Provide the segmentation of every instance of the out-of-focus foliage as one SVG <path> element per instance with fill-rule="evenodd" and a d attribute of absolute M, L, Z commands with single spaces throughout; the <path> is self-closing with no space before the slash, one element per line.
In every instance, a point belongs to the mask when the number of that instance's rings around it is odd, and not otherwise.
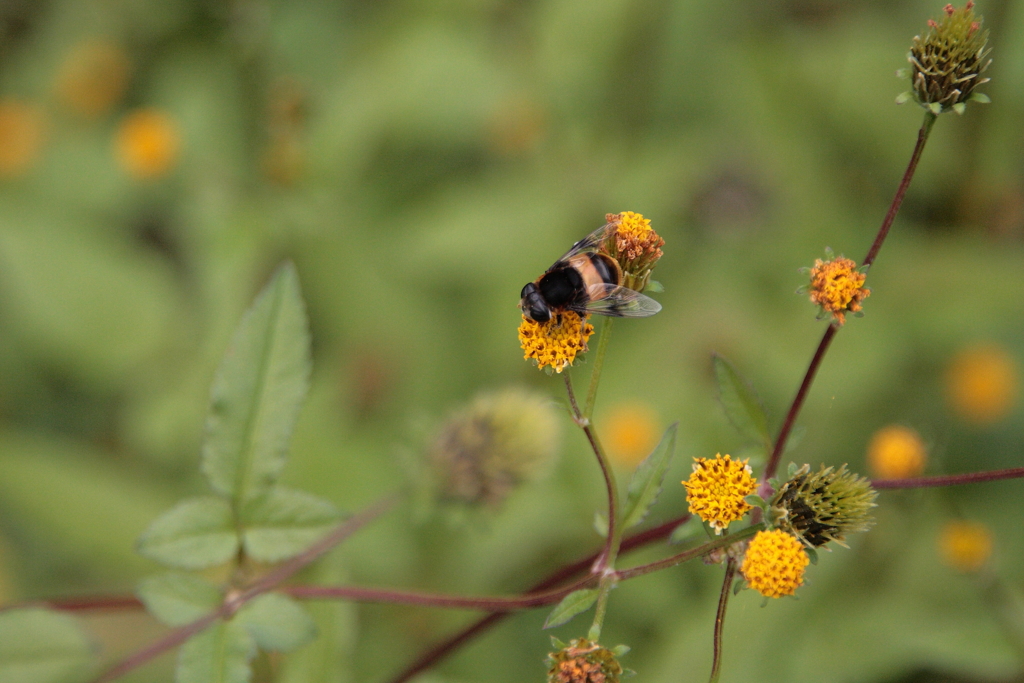
<path fill-rule="evenodd" d="M 665 285 L 657 317 L 615 324 L 594 420 L 600 433 L 605 408 L 640 400 L 678 428 L 678 453 L 648 524 L 682 513 L 690 457 L 745 453 L 716 400 L 710 353 L 719 350 L 754 384 L 776 430 L 823 329 L 807 299 L 792 293 L 825 246 L 856 259 L 866 252 L 912 149 L 921 110 L 893 105 L 910 41 L 942 8 L 939 2 L 541 0 L 349 1 L 13 0 L 0 4 L 0 602 L 88 593 L 130 592 L 156 565 L 134 553 L 133 542 L 175 500 L 208 492 L 199 472 L 199 446 L 215 368 L 243 311 L 283 258 L 293 259 L 308 307 L 313 344 L 312 391 L 299 417 L 283 481 L 351 511 L 408 484 L 404 458 L 421 452 L 439 420 L 478 391 L 520 383 L 559 397 L 561 385 L 523 361 L 516 337 L 518 291 L 610 212 L 641 211 L 667 242 L 655 278 Z M 993 48 L 989 105 L 939 119 L 892 235 L 869 273 L 865 317 L 848 321 L 826 359 L 800 420 L 807 433 L 786 458 L 866 471 L 866 446 L 875 430 L 896 422 L 916 429 L 928 447 L 927 474 L 1020 466 L 1024 422 L 1017 383 L 1024 346 L 1024 148 L 1024 6 L 1006 0 L 980 1 Z M 799 601 L 777 601 L 762 611 L 749 591 L 734 599 L 727 622 L 723 681 L 894 681 L 927 672 L 1006 680 L 1020 671 L 1024 646 L 1010 599 L 993 600 L 979 576 L 943 565 L 939 533 L 953 517 L 984 521 L 995 548 L 984 569 L 1013 594 L 1024 587 L 1018 481 L 880 495 L 876 528 L 811 567 Z M 569 420 L 557 471 L 461 526 L 401 509 L 362 532 L 304 575 L 307 580 L 367 583 L 471 594 L 513 592 L 598 546 L 591 519 L 604 500 L 600 475 Z M 650 681 L 700 681 L 707 675 L 720 570 L 695 563 L 625 583 L 612 594 L 603 640 L 633 646 L 623 663 Z M 319 640 L 255 669 L 297 681 L 379 681 L 473 615 L 440 610 L 315 604 Z M 514 617 L 433 671 L 433 681 L 540 681 L 549 647 L 541 610 Z M 85 617 L 108 657 L 129 652 L 153 636 L 130 617 Z M 984 349 L 1008 370 L 962 378 L 970 349 Z M 164 658 L 125 680 L 168 681 L 173 658 Z M 565 640 L 581 635 L 574 621 L 556 631 Z"/>

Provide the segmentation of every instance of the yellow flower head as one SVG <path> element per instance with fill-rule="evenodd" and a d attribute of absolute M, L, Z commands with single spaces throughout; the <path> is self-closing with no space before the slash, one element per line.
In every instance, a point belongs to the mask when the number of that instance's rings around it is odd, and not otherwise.
<path fill-rule="evenodd" d="M 602 432 L 609 454 L 616 464 L 632 467 L 648 456 L 658 442 L 660 428 L 658 416 L 651 406 L 640 402 L 619 404 L 611 409 L 602 421 L 604 428 Z"/>
<path fill-rule="evenodd" d="M 45 135 L 46 122 L 42 108 L 36 105 L 13 99 L 2 99 L 0 103 L 0 178 L 11 178 L 20 176 L 29 170 L 38 159 L 43 146 Z"/>
<path fill-rule="evenodd" d="M 1015 404 L 1019 386 L 1017 364 L 1011 355 L 1002 347 L 992 344 L 972 346 L 960 352 L 952 361 L 946 375 L 946 394 L 951 408 L 961 417 L 976 424 L 991 424 L 1005 417 Z"/>
<path fill-rule="evenodd" d="M 874 478 L 879 479 L 900 479 L 919 476 L 923 472 L 927 458 L 927 451 L 921 438 L 915 430 L 901 425 L 890 425 L 875 432 L 868 446 L 867 457 L 869 467 Z"/>
<path fill-rule="evenodd" d="M 540 369 L 550 367 L 559 373 L 572 364 L 577 356 L 587 350 L 587 343 L 595 328 L 583 317 L 571 310 L 552 316 L 546 323 L 539 323 L 524 316 L 518 331 L 520 343 L 524 353 L 524 359 L 533 360 Z"/>
<path fill-rule="evenodd" d="M 609 232 L 605 242 L 605 248 L 611 257 L 617 261 L 623 273 L 623 286 L 640 292 L 647 286 L 652 269 L 663 254 L 661 248 L 665 242 L 650 226 L 651 221 L 636 213 L 627 211 L 616 214 L 606 214 L 606 222 L 613 227 Z"/>
<path fill-rule="evenodd" d="M 166 174 L 177 160 L 180 144 L 179 130 L 174 120 L 164 112 L 154 109 L 140 109 L 130 114 L 121 122 L 116 135 L 116 152 L 122 167 L 131 175 L 140 179 L 154 178 Z"/>
<path fill-rule="evenodd" d="M 756 483 L 747 460 L 732 460 L 730 455 L 721 456 L 717 453 L 714 459 L 696 458 L 690 478 L 682 483 L 686 487 L 690 513 L 697 515 L 720 534 L 731 522 L 740 520 L 752 507 L 744 498 L 755 491 Z"/>
<path fill-rule="evenodd" d="M 842 326 L 845 322 L 845 312 L 857 313 L 861 310 L 861 301 L 870 295 L 870 290 L 863 286 L 866 278 L 865 274 L 857 271 L 855 262 L 841 256 L 824 261 L 818 258 L 810 272 L 810 298 L 813 303 L 821 307 L 822 314 L 831 314 L 834 322 Z"/>
<path fill-rule="evenodd" d="M 990 557 L 992 552 L 992 537 L 987 527 L 981 523 L 965 521 L 953 521 L 946 524 L 941 533 L 940 540 L 940 548 L 944 559 L 947 564 L 957 570 L 965 573 L 977 571 L 983 567 Z"/>
<path fill-rule="evenodd" d="M 115 43 L 93 40 L 77 45 L 66 57 L 61 67 L 56 87 L 57 93 L 61 100 L 80 115 L 92 118 L 107 113 L 121 97 L 128 83 L 130 63 L 126 53 Z"/>
<path fill-rule="evenodd" d="M 548 657 L 549 670 L 547 679 L 549 683 L 618 683 L 624 671 L 616 658 L 615 652 L 585 638 L 573 639 L 557 652 L 550 653 Z"/>
<path fill-rule="evenodd" d="M 778 529 L 767 531 L 760 531 L 749 544 L 740 570 L 749 586 L 766 597 L 777 598 L 794 594 L 796 589 L 802 585 L 804 573 L 810 560 L 801 543 L 795 536 Z"/>

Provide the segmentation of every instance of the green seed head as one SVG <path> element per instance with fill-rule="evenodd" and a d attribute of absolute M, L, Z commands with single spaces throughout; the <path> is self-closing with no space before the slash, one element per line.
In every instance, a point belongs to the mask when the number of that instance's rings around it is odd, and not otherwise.
<path fill-rule="evenodd" d="M 976 87 L 990 80 L 980 76 L 992 61 L 986 57 L 991 50 L 986 48 L 989 32 L 981 29 L 982 17 L 973 12 L 974 3 L 969 1 L 963 9 L 957 9 L 948 3 L 944 10 L 944 15 L 939 21 L 929 20 L 929 28 L 925 37 L 915 36 L 908 58 L 911 65 L 910 74 L 913 89 L 911 95 L 921 105 L 937 114 L 952 110 L 962 113 L 967 100 L 971 99 Z"/>
<path fill-rule="evenodd" d="M 776 527 L 792 533 L 810 547 L 818 548 L 833 540 L 843 546 L 847 533 L 866 531 L 874 523 L 868 511 L 874 506 L 877 493 L 866 479 L 848 471 L 845 464 L 836 470 L 832 467 L 822 467 L 817 473 L 811 473 L 807 464 L 794 473 L 792 477 L 780 487 L 770 504 Z"/>

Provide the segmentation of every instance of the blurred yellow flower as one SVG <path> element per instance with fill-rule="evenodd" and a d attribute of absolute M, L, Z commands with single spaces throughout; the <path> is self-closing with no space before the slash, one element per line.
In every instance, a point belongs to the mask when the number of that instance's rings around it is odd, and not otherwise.
<path fill-rule="evenodd" d="M 715 459 L 695 458 L 692 473 L 688 480 L 682 482 L 687 491 L 687 498 L 690 513 L 697 515 L 711 526 L 719 535 L 731 522 L 740 520 L 752 507 L 744 498 L 755 491 L 756 483 L 747 460 L 732 460 L 730 455 L 716 454 Z"/>
<path fill-rule="evenodd" d="M 984 524 L 966 521 L 951 521 L 946 524 L 942 530 L 939 541 L 941 553 L 946 564 L 961 572 L 975 572 L 982 568 L 991 556 L 993 543 L 991 533 Z"/>
<path fill-rule="evenodd" d="M 171 169 L 177 160 L 181 141 L 177 123 L 165 112 L 152 108 L 135 110 L 123 120 L 117 130 L 115 142 L 117 157 L 123 168 L 132 176 L 141 179 L 155 178 L 163 175 Z"/>
<path fill-rule="evenodd" d="M 1004 348 L 994 344 L 980 344 L 965 349 L 958 353 L 951 362 L 946 374 L 946 394 L 949 403 L 954 412 L 967 421 L 978 424 L 990 424 L 998 421 L 1007 415 L 1015 404 L 1019 388 L 1018 369 L 1016 361 Z"/>
<path fill-rule="evenodd" d="M 927 458 L 927 452 L 923 441 L 915 430 L 901 425 L 889 425 L 875 432 L 869 443 L 867 453 L 868 465 L 873 477 L 877 479 L 901 479 L 919 476 L 923 472 Z"/>
<path fill-rule="evenodd" d="M 657 443 L 659 436 L 659 419 L 655 411 L 647 404 L 640 402 L 618 404 L 610 409 L 602 422 L 604 438 L 610 456 L 616 463 L 626 467 L 633 467 L 649 455 Z"/>
<path fill-rule="evenodd" d="M 43 144 L 45 121 L 42 109 L 36 105 L 13 99 L 2 99 L 0 103 L 0 178 L 12 178 L 25 174 L 38 159 Z"/>
<path fill-rule="evenodd" d="M 747 548 L 740 570 L 749 586 L 766 597 L 775 598 L 792 595 L 802 585 L 804 573 L 809 562 L 809 558 L 800 541 L 794 536 L 779 529 L 758 532 Z"/>
<path fill-rule="evenodd" d="M 524 315 L 518 333 L 525 360 L 534 360 L 539 369 L 550 367 L 559 373 L 572 364 L 577 356 L 587 350 L 587 343 L 595 328 L 583 317 L 573 311 L 566 311 L 551 317 L 546 323 L 538 323 Z"/>
<path fill-rule="evenodd" d="M 114 43 L 97 40 L 92 40 L 78 44 L 67 56 L 62 64 L 57 78 L 56 89 L 58 98 L 77 113 L 87 117 L 96 117 L 108 112 L 123 94 L 128 82 L 130 63 L 124 51 Z"/>

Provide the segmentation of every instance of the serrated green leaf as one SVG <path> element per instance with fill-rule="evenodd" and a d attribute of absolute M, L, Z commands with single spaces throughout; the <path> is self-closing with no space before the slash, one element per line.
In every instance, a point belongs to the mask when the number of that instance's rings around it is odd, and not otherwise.
<path fill-rule="evenodd" d="M 74 620 L 66 615 L 39 608 L 31 608 L 0 613 L 0 681 L 7 683 L 70 683 L 87 679 L 94 665 L 93 648 Z"/>
<path fill-rule="evenodd" d="M 273 484 L 285 463 L 292 431 L 308 389 L 311 360 L 307 318 L 294 265 L 287 263 L 280 268 L 245 315 L 219 368 L 213 385 L 202 454 L 202 470 L 215 490 L 241 504 L 266 492 Z"/>
<path fill-rule="evenodd" d="M 595 511 L 593 526 L 598 535 L 603 538 L 607 538 L 608 530 L 608 523 L 606 515 L 599 511 Z"/>
<path fill-rule="evenodd" d="M 276 562 L 298 555 L 332 530 L 341 518 L 341 514 L 331 502 L 309 493 L 282 487 L 276 487 L 265 495 L 250 501 L 244 505 L 241 511 L 242 539 L 246 553 L 254 559 L 264 562 Z"/>
<path fill-rule="evenodd" d="M 661 490 L 664 478 L 674 454 L 678 423 L 674 423 L 665 432 L 661 440 L 649 456 L 642 461 L 635 470 L 629 486 L 623 514 L 623 528 L 627 529 L 642 522 L 655 502 Z"/>
<path fill-rule="evenodd" d="M 239 543 L 229 503 L 221 498 L 209 496 L 187 499 L 157 518 L 138 541 L 138 550 L 142 555 L 168 566 L 187 569 L 202 569 L 227 562 L 237 552 Z"/>
<path fill-rule="evenodd" d="M 767 416 L 755 392 L 727 360 L 715 353 L 713 359 L 714 371 L 719 391 L 719 398 L 727 417 L 743 438 L 761 444 L 768 452 L 771 448 L 771 437 L 769 432 Z"/>
<path fill-rule="evenodd" d="M 192 622 L 219 608 L 223 598 L 221 589 L 202 578 L 194 575 L 174 572 L 148 577 L 141 582 L 137 593 L 151 614 L 164 624 L 172 627 L 181 626 Z"/>
<path fill-rule="evenodd" d="M 255 641 L 244 626 L 234 621 L 218 621 L 207 629 L 189 639 L 180 649 L 175 679 L 176 683 L 249 683 L 251 676 L 250 662 L 256 651 Z"/>
<path fill-rule="evenodd" d="M 589 609 L 596 601 L 600 591 L 596 589 L 581 589 L 568 594 L 552 611 L 548 616 L 543 626 L 544 629 L 556 627 L 567 623 L 577 615 Z"/>
<path fill-rule="evenodd" d="M 259 647 L 264 650 L 287 652 L 298 648 L 312 641 L 317 636 L 317 630 L 311 615 L 304 607 L 287 596 L 279 593 L 267 593 L 256 598 L 245 605 L 236 615 L 235 620 L 247 629 Z"/>

